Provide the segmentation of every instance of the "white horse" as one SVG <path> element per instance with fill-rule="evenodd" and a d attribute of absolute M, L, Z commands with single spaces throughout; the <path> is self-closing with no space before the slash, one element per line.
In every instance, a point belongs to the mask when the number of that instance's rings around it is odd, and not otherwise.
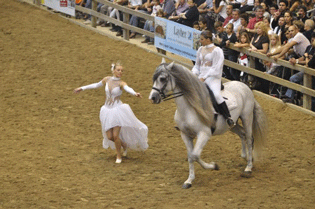
<path fill-rule="evenodd" d="M 153 76 L 153 86 L 149 98 L 153 103 L 157 104 L 168 97 L 175 98 L 175 102 L 177 106 L 174 118 L 181 133 L 181 136 L 187 148 L 189 167 L 189 178 L 183 183 L 183 188 L 190 188 L 195 177 L 194 166 L 195 160 L 205 169 L 219 170 L 216 163 L 206 163 L 200 158 L 202 150 L 212 135 L 220 135 L 231 129 L 229 129 L 225 119 L 221 115 L 215 116 L 212 103 L 210 99 L 209 93 L 204 83 L 200 82 L 198 78 L 194 75 L 186 68 L 180 65 L 174 63 L 168 64 L 162 62 L 157 68 Z M 254 99 L 254 95 L 248 86 L 241 82 L 235 81 L 224 83 L 224 89 L 222 92 L 223 97 L 225 98 L 233 120 L 236 121 L 240 118 L 242 122 L 242 126 L 238 123 L 230 131 L 237 134 L 241 138 L 242 144 L 242 157 L 247 159 L 247 165 L 243 174 L 250 176 L 253 165 L 253 150 L 255 141 L 255 154 L 260 151 L 267 134 L 267 119 L 258 102 Z M 192 143 L 195 136 L 197 139 L 195 145 Z M 173 91 L 172 95 L 167 93 Z"/>

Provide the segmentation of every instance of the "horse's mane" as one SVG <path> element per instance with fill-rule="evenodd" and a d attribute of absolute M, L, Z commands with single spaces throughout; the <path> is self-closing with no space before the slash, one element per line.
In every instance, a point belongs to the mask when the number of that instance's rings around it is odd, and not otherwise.
<path fill-rule="evenodd" d="M 174 78 L 176 85 L 184 95 L 187 101 L 196 112 L 198 116 L 204 124 L 208 125 L 212 125 L 214 119 L 213 108 L 209 93 L 204 83 L 200 82 L 197 76 L 193 75 L 191 71 L 181 65 L 173 64 L 172 68 L 169 72 Z"/>

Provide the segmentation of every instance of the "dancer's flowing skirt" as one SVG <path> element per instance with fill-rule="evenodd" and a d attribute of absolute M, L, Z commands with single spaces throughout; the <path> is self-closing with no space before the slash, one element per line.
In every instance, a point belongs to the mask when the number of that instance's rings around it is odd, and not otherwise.
<path fill-rule="evenodd" d="M 103 141 L 103 146 L 106 150 L 109 146 L 110 147 L 115 150 L 115 145 L 113 141 L 108 140 L 106 132 L 110 129 L 117 126 L 121 127 L 120 134 L 120 139 L 127 144 L 127 148 L 135 150 L 146 150 L 148 147 L 148 138 L 147 140 L 148 132 L 148 127 L 143 123 L 139 120 L 136 117 L 128 104 L 119 103 L 113 107 L 108 107 L 105 105 L 102 106 L 100 112 L 100 119 L 102 127 Z"/>

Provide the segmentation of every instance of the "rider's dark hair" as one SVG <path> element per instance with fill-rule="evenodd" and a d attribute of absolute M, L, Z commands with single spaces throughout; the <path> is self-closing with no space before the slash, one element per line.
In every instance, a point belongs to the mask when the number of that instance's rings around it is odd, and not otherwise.
<path fill-rule="evenodd" d="M 201 36 L 202 36 L 206 39 L 210 39 L 212 42 L 212 32 L 211 32 L 207 30 L 201 32 Z"/>

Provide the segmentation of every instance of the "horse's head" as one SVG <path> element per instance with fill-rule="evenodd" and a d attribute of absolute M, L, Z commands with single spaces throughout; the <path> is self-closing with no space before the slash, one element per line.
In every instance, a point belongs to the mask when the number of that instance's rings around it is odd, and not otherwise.
<path fill-rule="evenodd" d="M 166 96 L 169 91 L 173 91 L 175 87 L 175 84 L 174 79 L 170 73 L 170 71 L 172 68 L 174 63 L 168 64 L 163 61 L 162 59 L 162 63 L 157 67 L 153 76 L 153 86 L 149 98 L 152 102 L 152 103 L 159 104 Z"/>

